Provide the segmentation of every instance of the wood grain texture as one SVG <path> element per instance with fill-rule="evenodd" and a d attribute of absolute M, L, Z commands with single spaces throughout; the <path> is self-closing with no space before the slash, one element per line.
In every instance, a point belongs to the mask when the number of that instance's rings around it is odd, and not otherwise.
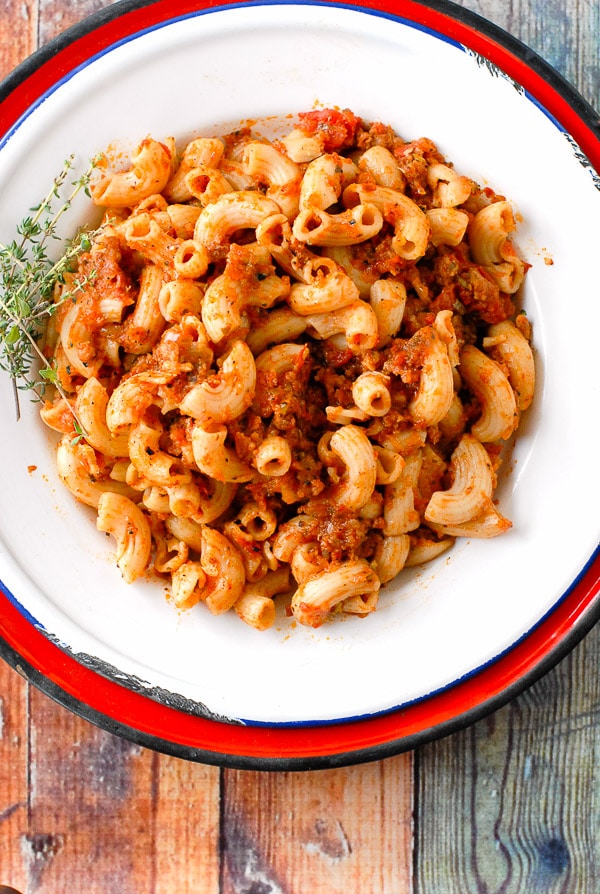
<path fill-rule="evenodd" d="M 25 58 L 35 50 L 37 46 L 38 18 L 38 6 L 35 0 L 24 2 L 20 0 L 0 0 L 0 21 L 3 25 L 2 39 L 0 41 L 0 77 L 5 77 Z"/>
<path fill-rule="evenodd" d="M 221 894 L 221 798 L 220 781 L 222 775 L 218 768 L 199 765 L 161 755 L 154 755 L 153 799 L 154 803 L 154 837 L 153 848 L 156 884 L 152 894 Z"/>
<path fill-rule="evenodd" d="M 43 693 L 29 689 L 16 673 L 2 665 L 2 734 L 0 750 L 0 883 L 12 884 L 27 894 L 69 894 L 73 892 L 135 894 L 219 894 L 219 819 L 220 815 L 219 770 L 153 753 L 104 732 L 50 701 Z"/>
<path fill-rule="evenodd" d="M 264 774 L 236 771 L 225 772 L 223 790 L 223 838 L 224 874 L 222 894 L 346 894 L 353 891 L 377 894 L 409 894 L 412 890 L 412 761 L 408 754 L 388 760 L 353 768 L 306 773 L 278 773 Z"/>
<path fill-rule="evenodd" d="M 30 888 L 40 892 L 49 891 L 65 894 L 73 890 L 117 890 L 125 894 L 154 890 L 155 864 L 152 854 L 154 826 L 153 771 L 154 755 L 130 743 L 108 735 L 65 710 L 56 710 L 46 696 L 31 689 L 30 764 L 32 771 L 26 857 Z"/>
<path fill-rule="evenodd" d="M 18 886 L 25 886 L 27 879 L 21 856 L 21 832 L 27 827 L 28 811 L 28 769 L 29 765 L 28 742 L 28 686 L 24 679 L 6 665 L 0 661 L 0 883 L 6 881 Z"/>
<path fill-rule="evenodd" d="M 421 749 L 418 755 L 418 891 L 424 894 L 592 894 L 600 890 L 600 781 L 598 777 L 600 702 L 600 636 L 597 628 L 567 659 L 514 702 L 468 730 Z"/>

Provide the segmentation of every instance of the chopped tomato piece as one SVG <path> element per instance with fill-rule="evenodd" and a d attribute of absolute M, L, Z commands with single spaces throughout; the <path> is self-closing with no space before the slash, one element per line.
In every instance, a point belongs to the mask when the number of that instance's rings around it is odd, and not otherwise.
<path fill-rule="evenodd" d="M 349 110 L 321 109 L 299 114 L 299 128 L 307 134 L 319 134 L 322 139 L 324 151 L 330 152 L 353 145 L 357 129 L 362 125 L 362 121 Z"/>

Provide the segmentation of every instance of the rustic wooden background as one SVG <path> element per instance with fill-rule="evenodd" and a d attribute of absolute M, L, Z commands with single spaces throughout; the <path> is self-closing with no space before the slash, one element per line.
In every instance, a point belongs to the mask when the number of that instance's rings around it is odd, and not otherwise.
<path fill-rule="evenodd" d="M 600 891 L 600 654 L 600 629 L 596 629 L 553 671 L 509 705 L 473 727 L 410 754 L 354 768 L 302 773 L 261 773 L 218 769 L 163 756 L 111 736 L 57 706 L 0 662 L 0 882 L 28 894 L 409 894 L 595 894 Z M 596 109 L 600 109 L 600 0 L 463 0 L 462 5 L 492 20 L 533 47 L 568 78 Z M 76 21 L 109 4 L 104 0 L 0 0 L 0 76 L 4 76 L 33 50 Z"/>

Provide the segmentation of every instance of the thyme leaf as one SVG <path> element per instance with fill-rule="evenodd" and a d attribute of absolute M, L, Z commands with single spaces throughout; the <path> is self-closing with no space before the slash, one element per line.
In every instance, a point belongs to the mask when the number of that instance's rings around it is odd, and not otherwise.
<path fill-rule="evenodd" d="M 18 419 L 20 414 L 18 391 L 30 391 L 33 400 L 43 400 L 49 384 L 71 405 L 61 386 L 54 363 L 45 356 L 41 344 L 49 320 L 65 300 L 75 300 L 76 294 L 85 288 L 91 279 L 75 279 L 69 288 L 57 292 L 57 287 L 65 284 L 67 275 L 75 271 L 77 258 L 90 247 L 90 235 L 85 232 L 78 233 L 68 244 L 58 261 L 53 259 L 50 250 L 53 241 L 59 240 L 58 225 L 81 191 L 89 196 L 89 183 L 98 159 L 93 159 L 84 173 L 69 182 L 75 156 L 69 156 L 47 194 L 16 227 L 16 238 L 8 244 L 0 243 L 0 369 L 8 373 L 12 380 Z M 75 429 L 81 434 L 81 427 L 75 419 Z"/>

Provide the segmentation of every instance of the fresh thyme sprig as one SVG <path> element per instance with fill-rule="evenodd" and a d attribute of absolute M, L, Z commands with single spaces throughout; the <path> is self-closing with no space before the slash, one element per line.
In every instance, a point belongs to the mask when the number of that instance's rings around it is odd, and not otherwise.
<path fill-rule="evenodd" d="M 66 285 L 66 275 L 75 269 L 75 263 L 80 254 L 90 248 L 90 235 L 82 231 L 67 244 L 67 248 L 57 261 L 50 256 L 51 242 L 60 238 L 57 232 L 59 222 L 82 191 L 89 195 L 89 182 L 98 159 L 93 159 L 84 173 L 69 184 L 67 194 L 63 195 L 68 178 L 73 166 L 74 156 L 69 156 L 47 195 L 17 227 L 17 238 L 8 244 L 0 244 L 0 368 L 8 373 L 12 379 L 18 419 L 19 415 L 18 390 L 29 390 L 35 400 L 43 400 L 48 383 L 53 385 L 61 396 L 70 404 L 62 388 L 53 362 L 46 357 L 40 346 L 48 322 L 61 304 L 68 300 L 74 300 L 77 294 L 85 288 L 90 279 L 75 279 L 69 289 L 64 287 L 57 298 L 56 285 Z M 81 430 L 75 417 L 75 429 Z"/>

